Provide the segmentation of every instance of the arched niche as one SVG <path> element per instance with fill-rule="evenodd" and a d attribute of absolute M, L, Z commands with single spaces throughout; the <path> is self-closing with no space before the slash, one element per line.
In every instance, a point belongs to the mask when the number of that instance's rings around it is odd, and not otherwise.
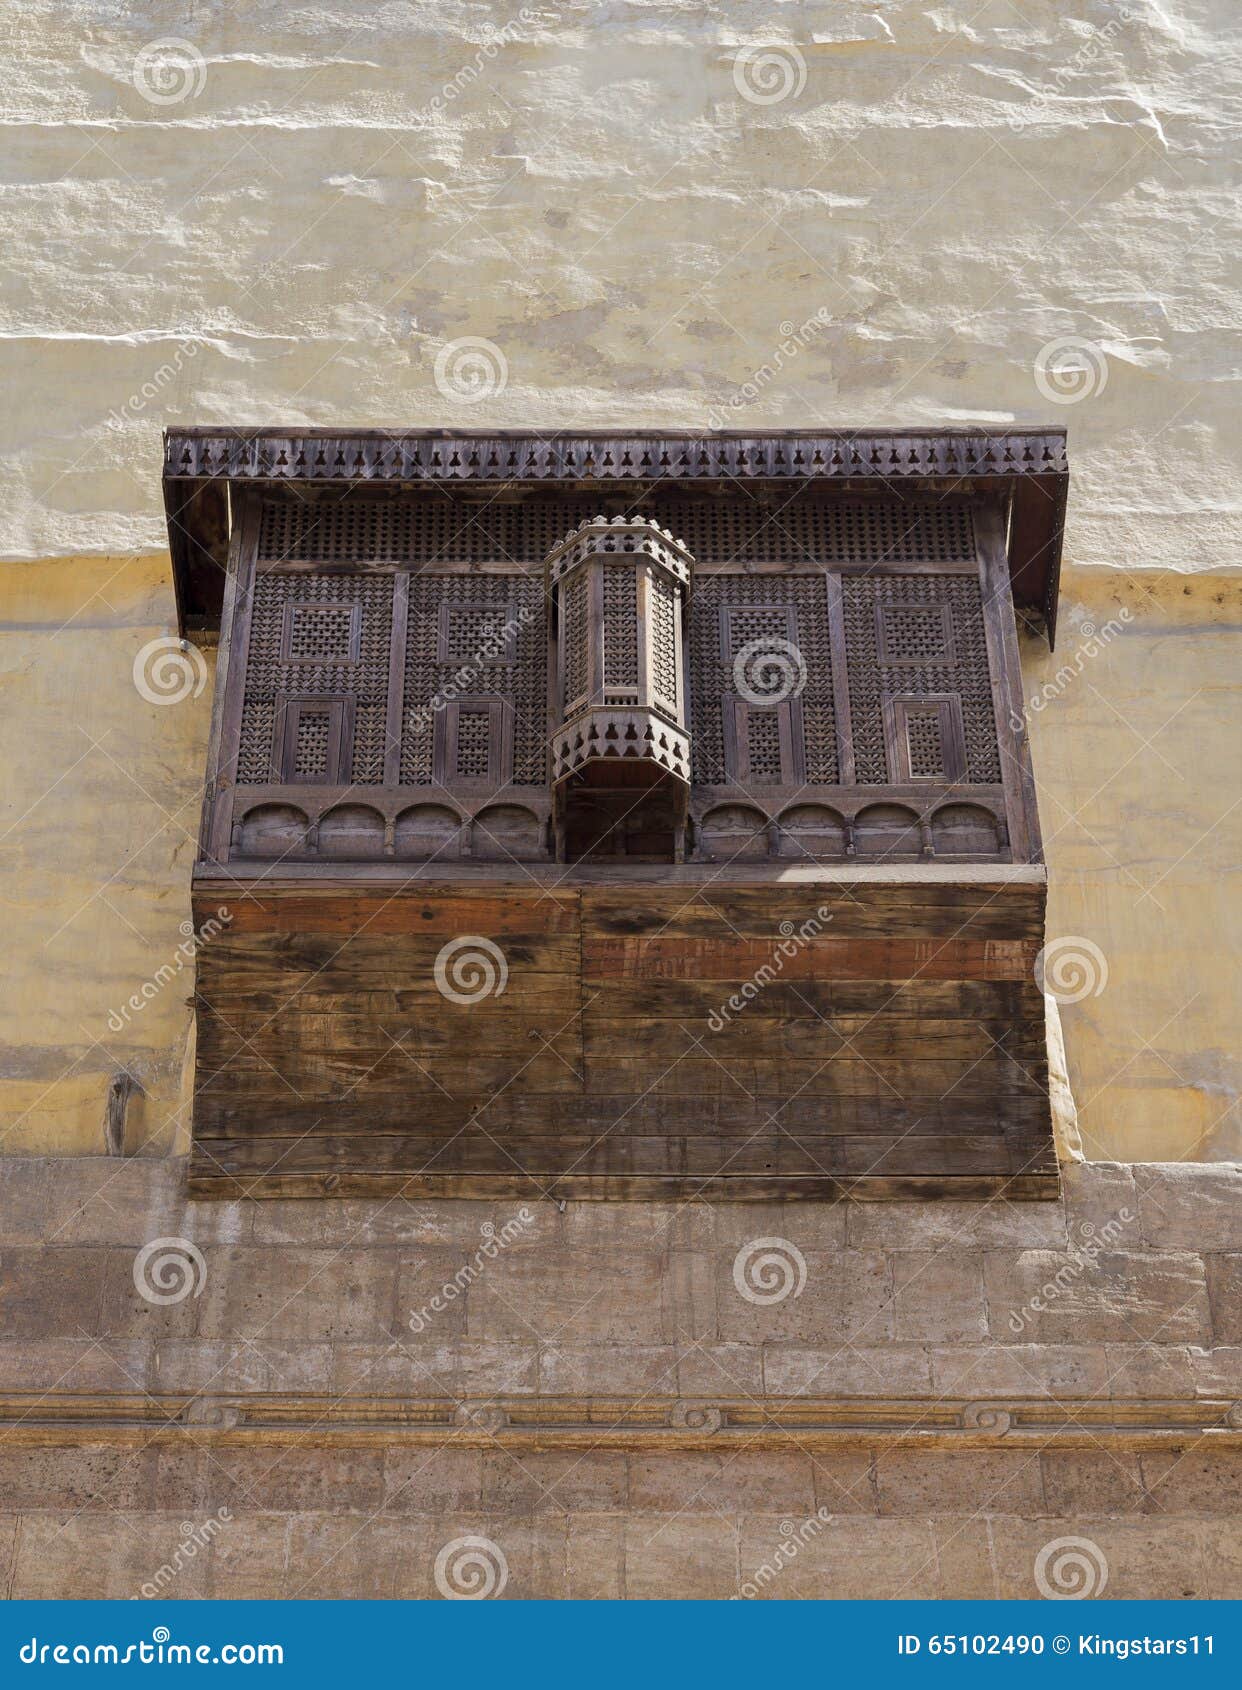
<path fill-rule="evenodd" d="M 323 858 L 342 860 L 368 860 L 382 857 L 384 853 L 385 822 L 382 814 L 370 806 L 359 804 L 344 804 L 335 807 L 322 816 L 318 828 L 318 853 Z"/>
<path fill-rule="evenodd" d="M 980 805 L 953 803 L 942 806 L 933 815 L 930 823 L 935 856 L 994 857 L 1000 852 L 1003 843 L 1000 824 L 992 813 Z"/>
<path fill-rule="evenodd" d="M 728 804 L 715 807 L 704 816 L 702 824 L 702 849 L 707 856 L 722 861 L 742 861 L 764 859 L 769 854 L 767 817 L 755 807 L 738 804 Z"/>
<path fill-rule="evenodd" d="M 242 818 L 237 838 L 239 854 L 246 857 L 272 858 L 305 852 L 309 818 L 302 810 L 292 805 L 271 803 L 253 806 Z"/>
<path fill-rule="evenodd" d="M 535 860 L 546 856 L 539 817 L 527 807 L 513 804 L 500 804 L 487 807 L 476 814 L 472 834 L 473 856 L 485 860 Z"/>
<path fill-rule="evenodd" d="M 840 860 L 846 857 L 846 831 L 843 817 L 828 806 L 812 804 L 790 806 L 779 818 L 780 834 L 780 856 L 794 860 Z"/>
<path fill-rule="evenodd" d="M 448 806 L 432 804 L 417 804 L 406 809 L 397 816 L 394 827 L 394 854 L 399 859 L 452 861 L 459 856 L 460 816 Z"/>
<path fill-rule="evenodd" d="M 862 809 L 855 818 L 855 841 L 858 858 L 897 860 L 918 859 L 921 855 L 921 839 L 917 814 L 907 806 L 888 803 L 878 803 Z"/>

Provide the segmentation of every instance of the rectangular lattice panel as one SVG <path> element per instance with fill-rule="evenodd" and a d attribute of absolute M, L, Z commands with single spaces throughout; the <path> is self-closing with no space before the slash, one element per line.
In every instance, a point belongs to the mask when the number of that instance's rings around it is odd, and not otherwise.
<path fill-rule="evenodd" d="M 971 575 L 844 575 L 843 590 L 850 706 L 857 781 L 878 786 L 908 778 L 957 778 L 943 741 L 942 713 L 932 710 L 911 714 L 918 698 L 955 698 L 960 704 L 966 782 L 981 784 L 1000 783 L 1001 770 L 979 580 Z M 901 699 L 910 734 L 904 740 L 911 768 L 893 768 L 885 727 L 886 701 Z"/>
<path fill-rule="evenodd" d="M 505 733 L 512 732 L 512 779 L 518 785 L 543 785 L 547 779 L 547 675 L 546 618 L 541 575 L 480 575 L 413 573 L 410 578 L 400 776 L 402 785 L 428 785 L 436 782 L 436 721 L 452 702 L 466 698 L 495 700 L 504 706 Z M 510 758 L 485 755 L 481 705 L 461 711 L 457 751 L 444 773 L 448 779 L 480 780 Z"/>
<path fill-rule="evenodd" d="M 818 574 L 752 577 L 737 575 L 705 577 L 696 582 L 691 610 L 691 699 L 693 778 L 696 784 L 721 785 L 738 778 L 736 753 L 731 761 L 725 714 L 739 697 L 757 705 L 797 693 L 802 745 L 795 747 L 795 758 L 809 784 L 835 784 L 839 778 L 825 576 Z M 773 763 L 774 729 L 756 722 L 752 767 L 780 770 L 779 760 Z M 752 722 L 763 711 L 751 711 Z M 766 753 L 761 741 L 768 734 Z"/>
<path fill-rule="evenodd" d="M 358 785 L 381 784 L 384 776 L 389 658 L 392 630 L 393 581 L 384 576 L 268 572 L 257 575 L 246 671 L 237 778 L 238 785 L 264 785 L 278 779 L 313 780 L 316 769 L 328 769 L 326 743 L 316 752 L 314 741 L 331 712 L 311 710 L 311 700 L 349 697 L 352 701 L 352 729 L 341 749 L 341 779 Z M 283 731 L 284 700 L 300 700 L 298 736 L 290 740 Z"/>
<path fill-rule="evenodd" d="M 329 496 L 317 501 L 271 500 L 264 504 L 259 539 L 259 561 L 302 560 L 336 564 L 387 562 L 434 566 L 438 563 L 497 562 L 537 568 L 555 544 L 580 522 L 599 515 L 606 497 L 609 515 L 623 510 L 652 518 L 684 541 L 701 567 L 750 561 L 817 564 L 972 563 L 976 555 L 972 510 L 965 500 L 910 501 L 841 499 L 801 490 L 762 501 L 749 491 L 729 499 L 659 494 L 620 505 L 615 488 L 605 496 L 564 496 L 537 492 L 519 503 L 475 504 L 436 494 L 399 499 Z"/>

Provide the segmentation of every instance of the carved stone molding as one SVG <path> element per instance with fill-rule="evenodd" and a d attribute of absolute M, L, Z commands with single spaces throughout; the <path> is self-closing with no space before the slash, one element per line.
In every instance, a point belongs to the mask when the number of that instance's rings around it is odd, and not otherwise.
<path fill-rule="evenodd" d="M 85 1395 L 56 1393 L 9 1394 L 0 1399 L 0 1435 L 9 1447 L 71 1446 L 86 1443 L 174 1445 L 178 1442 L 343 1447 L 410 1444 L 630 1450 L 697 1448 L 917 1448 L 948 1451 L 976 1448 L 1183 1449 L 1193 1444 L 1242 1450 L 1236 1407 L 1230 1400 L 1115 1399 L 927 1402 L 903 1399 L 629 1399 L 524 1397 L 485 1401 L 271 1395 L 155 1396 L 140 1394 Z"/>

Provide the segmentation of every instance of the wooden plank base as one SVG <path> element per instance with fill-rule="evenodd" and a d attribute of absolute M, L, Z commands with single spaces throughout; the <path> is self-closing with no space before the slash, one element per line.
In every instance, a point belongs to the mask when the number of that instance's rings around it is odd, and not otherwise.
<path fill-rule="evenodd" d="M 1044 887 L 1030 881 L 927 882 L 737 888 L 601 884 L 431 885 L 283 890 L 230 888 L 228 922 L 197 952 L 197 1062 L 190 1189 L 195 1196 L 408 1196 L 712 1200 L 1055 1196 L 1059 1187 L 1050 1120 L 1043 1000 L 1033 970 L 1043 938 Z M 196 926 L 220 916 L 219 882 L 195 888 Z"/>

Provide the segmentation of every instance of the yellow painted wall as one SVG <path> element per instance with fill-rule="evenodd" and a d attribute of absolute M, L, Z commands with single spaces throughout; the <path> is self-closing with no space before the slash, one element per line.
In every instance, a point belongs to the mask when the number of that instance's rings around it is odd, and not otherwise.
<path fill-rule="evenodd" d="M 1061 1013 L 1084 1150 L 1089 1159 L 1242 1159 L 1242 1059 L 1237 1034 L 1242 988 L 1242 589 L 1236 578 L 1069 569 L 1065 577 L 1058 651 L 1050 656 L 1043 641 L 1024 641 L 1023 670 L 1050 883 L 1048 938 L 1062 943 Z"/>
<path fill-rule="evenodd" d="M 5 771 L 0 839 L 0 907 L 3 923 L 0 984 L 0 1150 L 11 1154 L 49 1152 L 100 1153 L 108 1079 L 122 1068 L 139 1077 L 147 1096 L 132 1103 L 127 1148 L 165 1151 L 173 1146 L 183 1098 L 193 972 L 185 953 L 190 871 L 195 855 L 211 698 L 212 653 L 187 656 L 188 694 L 178 703 L 150 703 L 135 686 L 134 662 L 150 641 L 169 642 L 173 605 L 168 558 L 130 556 L 0 564 L 0 766 Z M 180 674 L 164 684 L 182 691 Z"/>
<path fill-rule="evenodd" d="M 1242 989 L 1240 716 L 1242 685 L 1242 587 L 1221 577 L 1119 576 L 1098 569 L 1067 570 L 1060 641 L 1054 657 L 1040 639 L 1024 641 L 1024 673 L 1051 883 L 1049 939 L 1065 947 L 1056 977 L 1085 1154 L 1092 1159 L 1242 1158 L 1235 1025 Z M 210 656 L 191 655 L 164 680 L 180 701 L 152 703 L 135 684 L 134 663 L 153 640 L 169 644 L 172 602 L 167 558 L 115 557 L 0 565 L 5 624 L 0 641 L 0 762 L 6 770 L 0 885 L 5 927 L 0 1075 L 0 1150 L 99 1153 L 109 1077 L 123 1067 L 139 1077 L 147 1094 L 131 1111 L 128 1149 L 162 1154 L 177 1146 L 188 1113 L 191 962 L 184 949 L 211 693 Z M 150 661 L 138 670 L 153 691 Z"/>

